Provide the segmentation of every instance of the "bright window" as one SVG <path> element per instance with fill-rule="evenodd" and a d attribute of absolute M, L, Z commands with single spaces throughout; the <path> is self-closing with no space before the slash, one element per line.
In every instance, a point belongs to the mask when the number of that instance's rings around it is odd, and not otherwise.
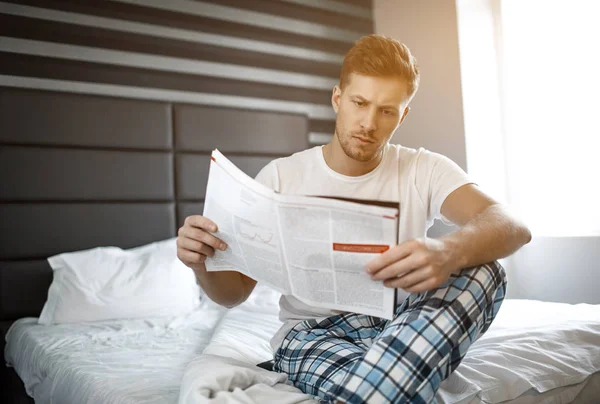
<path fill-rule="evenodd" d="M 468 168 L 471 175 L 497 198 L 508 203 L 538 236 L 600 236 L 600 0 L 457 0 Z"/>
<path fill-rule="evenodd" d="M 505 129 L 505 154 L 508 179 L 508 197 L 510 201 L 531 226 L 535 234 L 553 236 L 577 236 L 600 235 L 600 2 L 593 0 L 502 0 L 501 5 L 501 30 L 503 82 L 504 92 L 503 113 Z"/>

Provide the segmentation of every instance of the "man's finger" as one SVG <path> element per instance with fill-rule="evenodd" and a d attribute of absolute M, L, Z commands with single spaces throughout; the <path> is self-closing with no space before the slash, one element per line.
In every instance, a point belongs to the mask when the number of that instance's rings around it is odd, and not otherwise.
<path fill-rule="evenodd" d="M 186 217 L 185 223 L 191 226 L 206 230 L 206 231 L 215 232 L 218 230 L 216 223 L 205 217 L 200 215 L 194 215 Z"/>
<path fill-rule="evenodd" d="M 375 273 L 371 274 L 371 278 L 374 280 L 379 280 L 394 279 L 398 277 L 406 276 L 406 274 L 419 268 L 422 266 L 415 254 L 412 254 L 398 261 L 394 262 Z"/>
<path fill-rule="evenodd" d="M 414 244 L 412 240 L 400 244 L 394 247 L 383 253 L 377 257 L 367 264 L 367 273 L 373 274 L 397 261 L 401 260 L 410 254 L 414 248 Z"/>
<path fill-rule="evenodd" d="M 428 278 L 428 279 L 415 285 L 408 288 L 405 288 L 406 291 L 410 293 L 418 293 L 435 289 L 440 286 L 438 284 L 437 286 L 435 279 L 433 278 Z"/>
<path fill-rule="evenodd" d="M 182 235 L 187 238 L 206 244 L 215 249 L 218 249 L 224 251 L 227 247 L 226 243 L 222 240 L 203 230 L 195 228 L 189 227 L 184 227 L 182 231 Z"/>
<path fill-rule="evenodd" d="M 214 255 L 214 249 L 211 247 L 203 243 L 193 239 L 183 237 L 178 239 L 178 247 L 187 250 L 211 257 Z"/>
<path fill-rule="evenodd" d="M 180 249 L 182 250 L 178 251 L 178 256 L 181 261 L 186 264 L 194 264 L 204 262 L 205 258 L 204 256 L 195 252 L 184 249 Z"/>
<path fill-rule="evenodd" d="M 427 268 L 418 268 L 409 273 L 408 273 L 403 276 L 395 278 L 385 280 L 383 284 L 387 287 L 392 287 L 396 288 L 405 289 L 412 287 L 420 283 L 429 279 L 430 277 L 426 269 Z"/>

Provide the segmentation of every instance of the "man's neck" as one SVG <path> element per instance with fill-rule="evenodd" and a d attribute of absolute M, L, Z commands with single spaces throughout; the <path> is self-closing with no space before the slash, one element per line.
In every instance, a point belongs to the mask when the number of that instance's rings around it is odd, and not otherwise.
<path fill-rule="evenodd" d="M 358 161 L 346 155 L 338 141 L 334 135 L 334 139 L 328 144 L 324 146 L 322 150 L 325 161 L 330 168 L 340 174 L 348 176 L 362 176 L 374 170 L 382 160 L 383 152 L 375 159 L 367 162 Z"/>

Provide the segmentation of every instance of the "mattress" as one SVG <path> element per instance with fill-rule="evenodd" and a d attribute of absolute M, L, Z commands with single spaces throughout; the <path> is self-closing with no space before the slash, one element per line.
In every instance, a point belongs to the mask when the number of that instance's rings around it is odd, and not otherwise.
<path fill-rule="evenodd" d="M 99 323 L 44 326 L 37 324 L 37 318 L 26 318 L 18 320 L 8 331 L 5 358 L 14 368 L 23 381 L 27 392 L 38 403 L 173 403 L 177 402 L 180 382 L 185 368 L 189 360 L 203 351 L 223 315 L 224 310 L 205 301 L 199 309 L 184 317 L 113 321 Z"/>
<path fill-rule="evenodd" d="M 258 288 L 243 305 L 228 310 L 214 304 L 206 299 L 197 310 L 185 316 L 169 318 L 148 318 L 141 320 L 124 320 L 93 323 L 46 326 L 38 325 L 36 317 L 18 320 L 8 332 L 5 356 L 24 382 L 27 392 L 38 403 L 177 403 L 186 366 L 201 353 L 231 358 L 252 365 L 272 358 L 269 340 L 281 324 L 278 319 L 277 293 L 263 287 Z M 543 333 L 546 325 L 567 314 L 560 312 L 560 305 L 507 300 L 495 323 L 485 336 L 476 342 L 461 365 L 442 386 L 438 395 L 439 403 L 476 403 L 501 401 L 486 401 L 481 397 L 497 397 L 498 379 L 507 378 L 518 385 L 519 378 L 529 377 L 528 385 L 514 390 L 515 396 L 501 402 L 518 404 L 571 402 L 587 386 L 587 395 L 600 393 L 600 374 L 579 376 L 568 381 L 564 379 L 569 372 L 558 374 L 555 368 L 553 374 L 541 364 L 533 364 L 527 375 L 518 375 L 520 366 L 509 366 L 508 358 L 494 357 L 494 349 L 504 349 L 500 345 L 519 342 L 517 330 L 525 324 L 527 318 Z M 520 349 L 531 349 L 523 339 L 524 346 L 512 348 L 517 356 Z M 590 312 L 586 310 L 579 320 L 586 322 Z M 525 318 L 514 314 L 524 311 L 530 314 Z M 569 311 L 570 321 L 578 321 Z M 533 317 L 534 312 L 549 314 Z M 595 365 L 585 369 L 590 374 Z"/>

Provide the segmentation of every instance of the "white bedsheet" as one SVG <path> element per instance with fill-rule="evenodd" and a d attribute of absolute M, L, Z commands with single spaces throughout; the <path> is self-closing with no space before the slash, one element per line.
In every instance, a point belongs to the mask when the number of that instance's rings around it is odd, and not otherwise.
<path fill-rule="evenodd" d="M 578 304 L 574 305 L 526 300 L 509 300 L 505 301 L 490 329 L 477 341 L 473 344 L 457 369 L 442 385 L 437 398 L 440 403 L 496 403 L 512 400 L 511 403 L 570 403 L 591 376 L 600 372 L 600 305 Z M 600 398 L 599 380 L 596 376 L 595 385 Z M 530 401 L 535 395 L 539 401 Z"/>
<path fill-rule="evenodd" d="M 179 404 L 243 404 L 266 403 L 289 404 L 318 404 L 312 398 L 286 382 L 286 375 L 262 369 L 235 359 L 207 354 L 199 356 L 188 365 L 182 381 L 179 399 Z"/>
<path fill-rule="evenodd" d="M 38 325 L 35 318 L 20 319 L 8 331 L 5 359 L 13 365 L 26 386 L 27 393 L 38 403 L 78 404 L 83 403 L 173 403 L 177 402 L 183 372 L 189 361 L 206 347 L 225 310 L 209 302 L 204 302 L 198 310 L 187 316 L 169 319 L 162 318 L 141 320 L 115 321 L 90 324 L 71 324 L 48 326 Z"/>
<path fill-rule="evenodd" d="M 308 403 L 311 398 L 283 383 L 285 376 L 255 368 L 255 364 L 272 358 L 268 340 L 281 324 L 278 319 L 277 293 L 263 287 L 258 287 L 246 303 L 229 311 L 206 301 L 193 313 L 184 317 L 48 326 L 37 325 L 34 318 L 18 320 L 8 333 L 5 358 L 14 365 L 36 403 L 176 403 L 201 402 L 200 397 L 210 397 L 216 403 L 255 403 L 267 402 Z M 515 403 L 532 403 L 531 399 L 541 399 L 543 391 L 548 403 L 569 402 L 581 389 L 586 376 L 600 369 L 600 311 L 598 306 L 573 306 L 539 302 L 507 300 L 492 327 L 485 336 L 475 343 L 458 369 L 443 385 L 437 397 L 440 403 L 469 403 L 498 402 L 502 382 L 511 386 L 510 393 Z M 553 340 L 561 340 L 559 323 L 582 334 L 585 343 L 569 355 L 570 340 L 552 347 L 558 354 L 560 365 L 528 362 L 547 332 L 558 333 Z M 513 351 L 513 358 L 497 354 L 507 350 Z M 518 383 L 521 378 L 529 379 L 529 384 Z M 567 388 L 550 390 L 569 383 Z"/>
<path fill-rule="evenodd" d="M 525 300 L 506 300 L 493 325 L 471 348 L 459 367 L 442 385 L 437 396 L 437 403 L 456 403 L 471 404 L 494 403 L 518 404 L 545 403 L 551 404 L 570 403 L 578 395 L 594 374 L 593 386 L 600 396 L 600 305 L 573 305 Z M 247 368 L 243 363 L 257 363 L 271 356 L 267 345 L 268 337 L 259 330 L 267 324 L 275 325 L 276 308 L 266 309 L 261 318 L 262 325 L 258 327 L 248 326 L 256 307 L 241 306 L 238 310 L 228 312 L 202 356 L 192 361 L 186 370 L 182 384 L 179 404 L 211 403 L 236 404 L 271 402 L 303 402 L 303 397 L 290 398 L 273 388 L 279 375 L 272 373 L 270 378 L 261 370 L 253 367 Z M 257 391 L 247 392 L 248 384 L 251 380 L 260 385 L 259 392 L 270 398 L 277 397 L 275 401 L 256 400 Z M 205 357 L 206 354 L 224 356 L 235 359 L 217 364 L 215 357 Z M 209 376 L 202 376 L 206 368 L 214 369 Z"/>

